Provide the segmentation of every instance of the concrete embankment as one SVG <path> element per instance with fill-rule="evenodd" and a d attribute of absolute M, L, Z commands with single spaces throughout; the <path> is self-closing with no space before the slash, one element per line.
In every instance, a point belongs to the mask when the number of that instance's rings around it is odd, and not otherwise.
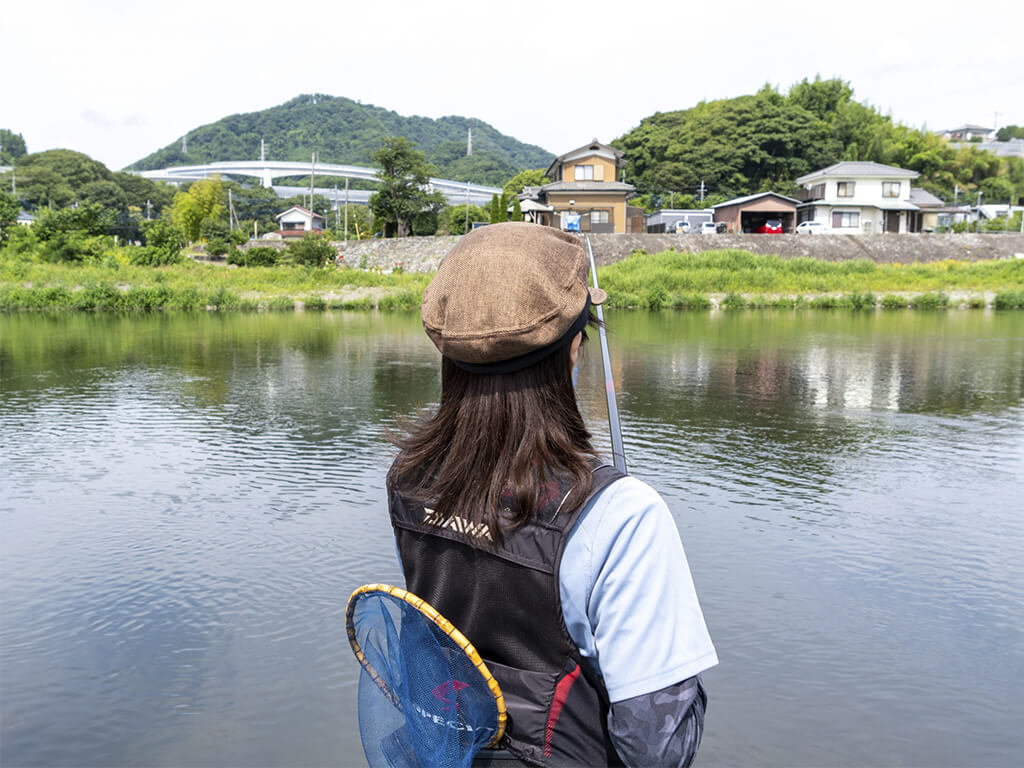
<path fill-rule="evenodd" d="M 655 253 L 672 249 L 684 252 L 698 252 L 723 249 L 741 249 L 760 254 L 775 254 L 784 258 L 807 257 L 831 261 L 841 261 L 864 258 L 880 263 L 910 263 L 948 260 L 975 261 L 994 259 L 1024 258 L 1024 234 L 943 234 L 850 236 L 846 235 L 817 236 L 726 234 L 720 235 L 620 234 L 597 234 L 590 237 L 598 264 L 605 265 L 624 259 L 635 250 Z M 374 268 L 390 271 L 398 267 L 409 272 L 429 272 L 435 270 L 440 260 L 459 238 L 452 236 L 439 236 L 341 242 L 335 244 L 345 263 L 353 267 Z"/>

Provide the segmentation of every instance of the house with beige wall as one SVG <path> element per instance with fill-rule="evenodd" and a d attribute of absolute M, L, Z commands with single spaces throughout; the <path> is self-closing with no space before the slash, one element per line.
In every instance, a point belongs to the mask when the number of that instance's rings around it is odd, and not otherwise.
<path fill-rule="evenodd" d="M 592 142 L 556 158 L 545 173 L 552 181 L 542 186 L 525 189 L 520 198 L 533 201 L 534 221 L 563 229 L 573 228 L 578 222 L 580 232 L 624 233 L 643 230 L 643 214 L 639 209 L 630 207 L 627 202 L 634 190 L 633 186 L 619 180 L 625 163 L 622 151 L 601 143 L 595 138 Z"/>

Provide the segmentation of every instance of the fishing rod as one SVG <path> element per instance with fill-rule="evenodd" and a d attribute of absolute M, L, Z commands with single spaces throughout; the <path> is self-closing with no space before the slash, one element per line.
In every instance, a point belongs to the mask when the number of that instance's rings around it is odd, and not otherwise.
<path fill-rule="evenodd" d="M 602 305 L 597 305 L 596 310 L 599 321 L 599 336 L 602 354 L 608 414 L 612 447 L 612 456 L 614 467 L 625 474 L 627 471 L 613 378 L 608 347 Z M 599 289 L 595 262 L 589 235 L 584 235 L 590 262 L 593 287 Z"/>

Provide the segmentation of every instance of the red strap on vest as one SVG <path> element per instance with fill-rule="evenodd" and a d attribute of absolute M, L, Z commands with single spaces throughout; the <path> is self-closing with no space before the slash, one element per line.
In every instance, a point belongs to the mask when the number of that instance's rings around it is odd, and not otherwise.
<path fill-rule="evenodd" d="M 544 757 L 551 757 L 551 744 L 555 728 L 562 709 L 568 697 L 571 688 L 580 673 L 580 668 L 577 664 L 574 669 L 564 677 L 557 684 L 546 727 Z"/>

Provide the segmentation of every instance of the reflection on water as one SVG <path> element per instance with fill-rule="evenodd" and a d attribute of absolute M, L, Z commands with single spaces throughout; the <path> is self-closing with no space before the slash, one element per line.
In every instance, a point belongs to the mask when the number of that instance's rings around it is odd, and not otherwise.
<path fill-rule="evenodd" d="M 399 580 L 384 507 L 383 476 L 391 455 L 385 431 L 438 397 L 438 358 L 412 315 L 339 313 L 314 315 L 0 317 L 0 708 L 0 765 L 359 765 L 361 756 L 354 716 L 356 673 L 344 633 L 344 606 L 351 588 L 370 580 Z M 711 697 L 703 765 L 1012 765 L 1023 749 L 1024 697 L 1014 682 L 1024 677 L 1024 532 L 1018 490 L 1024 464 L 1024 318 L 1016 313 L 619 313 L 610 314 L 612 356 L 631 470 L 662 490 L 679 525 L 722 664 L 706 675 Z M 580 398 L 599 445 L 608 446 L 598 346 L 587 349 Z"/>

